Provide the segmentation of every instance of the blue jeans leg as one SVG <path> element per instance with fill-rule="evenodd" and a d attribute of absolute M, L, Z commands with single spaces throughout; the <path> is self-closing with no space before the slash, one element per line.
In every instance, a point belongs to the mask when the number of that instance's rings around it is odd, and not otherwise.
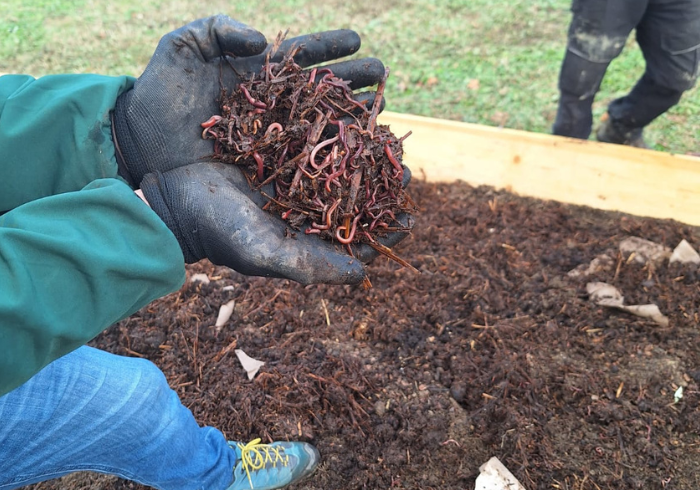
<path fill-rule="evenodd" d="M 92 471 L 111 474 L 159 489 L 195 489 L 222 490 L 232 483 L 232 470 L 236 461 L 236 452 L 229 447 L 223 434 L 215 428 L 198 426 L 190 410 L 182 405 L 176 393 L 170 389 L 162 372 L 151 361 L 118 356 L 85 346 L 53 362 L 20 387 L 0 398 L 0 490 L 7 490 L 58 477 L 77 471 Z"/>

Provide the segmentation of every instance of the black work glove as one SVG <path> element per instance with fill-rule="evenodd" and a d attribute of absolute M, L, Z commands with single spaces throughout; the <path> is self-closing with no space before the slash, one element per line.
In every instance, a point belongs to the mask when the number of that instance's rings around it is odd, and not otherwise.
<path fill-rule="evenodd" d="M 355 258 L 351 257 L 341 248 L 314 235 L 307 235 L 302 231 L 292 233 L 281 218 L 261 209 L 267 199 L 258 192 L 253 191 L 240 170 L 234 165 L 211 162 L 191 164 L 162 173 L 156 172 L 145 175 L 141 183 L 141 189 L 152 208 L 163 220 L 178 239 L 187 263 L 192 263 L 205 258 L 218 265 L 224 265 L 246 275 L 287 278 L 303 284 L 327 283 L 332 284 L 355 284 L 361 282 L 366 274 L 362 263 L 370 260 L 378 254 L 366 244 L 355 249 Z M 382 243 L 391 248 L 408 234 L 396 232 L 389 235 Z M 399 219 L 407 226 L 412 226 L 412 217 L 403 215 Z"/>
<path fill-rule="evenodd" d="M 202 139 L 200 124 L 220 112 L 219 104 L 222 88 L 231 93 L 243 79 L 261 70 L 265 62 L 265 54 L 271 47 L 261 33 L 226 16 L 220 15 L 195 21 L 164 36 L 144 72 L 135 83 L 134 87 L 119 97 L 113 115 L 113 129 L 120 175 L 128 181 L 132 187 L 138 188 L 145 173 L 157 171 L 163 172 L 199 161 L 213 154 L 214 141 Z M 294 46 L 303 46 L 294 59 L 300 66 L 305 67 L 349 56 L 360 48 L 360 38 L 355 32 L 348 30 L 337 30 L 297 37 L 284 41 L 272 61 L 278 61 Z M 348 80 L 353 90 L 378 84 L 384 74 L 384 67 L 379 60 L 371 58 L 340 62 L 328 65 L 338 77 Z M 358 99 L 372 99 L 372 92 L 356 95 Z"/>

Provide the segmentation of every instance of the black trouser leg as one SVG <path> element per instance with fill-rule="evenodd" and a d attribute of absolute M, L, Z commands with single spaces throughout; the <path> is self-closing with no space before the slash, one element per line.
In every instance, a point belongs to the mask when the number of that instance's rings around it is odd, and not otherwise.
<path fill-rule="evenodd" d="M 684 91 L 662 86 L 656 83 L 650 75 L 645 73 L 628 95 L 617 99 L 611 102 L 607 110 L 616 127 L 630 131 L 643 128 L 659 116 L 678 103 Z"/>
<path fill-rule="evenodd" d="M 612 60 L 620 54 L 630 33 L 642 16 L 648 0 L 573 0 L 572 7 L 573 16 L 569 29 L 567 47 L 559 78 L 560 99 L 556 119 L 553 126 L 553 134 L 584 139 L 589 137 L 592 127 L 592 105 L 606 70 Z"/>
<path fill-rule="evenodd" d="M 698 66 L 700 62 L 700 0 L 652 0 L 637 28 L 637 41 L 644 55 L 646 66 L 645 73 L 629 94 L 612 102 L 609 107 L 610 121 L 622 132 L 639 131 L 679 102 L 683 93 L 693 87 L 698 76 Z"/>
<path fill-rule="evenodd" d="M 588 139 L 592 129 L 592 106 L 595 95 L 599 89 L 609 62 L 592 62 L 583 58 L 571 51 L 567 50 L 562 66 L 559 79 L 560 97 L 556 118 L 552 130 L 552 134 L 582 139 Z"/>

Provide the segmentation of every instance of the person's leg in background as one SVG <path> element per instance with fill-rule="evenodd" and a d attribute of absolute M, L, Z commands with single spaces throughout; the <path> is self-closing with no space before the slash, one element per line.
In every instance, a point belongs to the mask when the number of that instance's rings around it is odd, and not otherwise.
<path fill-rule="evenodd" d="M 599 128 L 597 137 L 600 141 L 637 146 L 644 146 L 643 129 L 652 121 L 678 103 L 683 93 L 693 87 L 697 79 L 700 62 L 700 0 L 651 0 L 644 17 L 637 28 L 637 41 L 645 57 L 646 71 L 629 94 L 613 101 L 608 108 L 609 120 Z"/>
<path fill-rule="evenodd" d="M 583 139 L 588 139 L 592 130 L 592 104 L 610 62 L 620 54 L 630 33 L 641 19 L 647 0 L 574 0 L 572 6 L 572 19 L 569 29 L 566 53 L 562 65 L 559 78 L 560 97 L 557 114 L 552 130 L 553 134 Z"/>
<path fill-rule="evenodd" d="M 118 356 L 88 347 L 82 347 L 50 364 L 22 386 L 0 398 L 0 489 L 14 488 L 80 471 L 94 471 L 112 474 L 158 488 L 196 488 L 223 489 L 231 484 L 238 454 L 228 444 L 223 434 L 215 428 L 198 426 L 191 412 L 181 404 L 177 394 L 170 389 L 162 372 L 151 361 Z"/>

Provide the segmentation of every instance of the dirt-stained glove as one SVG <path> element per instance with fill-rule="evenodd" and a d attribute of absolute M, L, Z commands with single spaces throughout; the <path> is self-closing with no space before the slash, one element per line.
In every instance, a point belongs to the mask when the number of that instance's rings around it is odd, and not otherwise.
<path fill-rule="evenodd" d="M 152 208 L 173 232 L 181 246 L 187 263 L 192 263 L 207 257 L 214 264 L 226 266 L 246 275 L 286 278 L 305 284 L 323 283 L 336 284 L 353 284 L 361 282 L 366 275 L 362 263 L 314 235 L 284 233 L 286 226 L 282 219 L 261 209 L 263 196 L 252 192 L 241 171 L 234 166 L 215 162 L 193 164 L 162 173 L 158 172 L 145 175 L 141 183 L 141 189 Z"/>
<path fill-rule="evenodd" d="M 202 139 L 200 124 L 219 112 L 218 102 L 223 87 L 230 92 L 245 78 L 260 71 L 264 64 L 266 53 L 271 47 L 261 33 L 226 16 L 221 15 L 195 21 L 164 36 L 144 72 L 136 81 L 134 87 L 119 97 L 113 115 L 113 130 L 120 175 L 135 188 L 139 186 L 144 175 L 156 171 L 164 172 L 205 159 L 213 153 L 213 141 Z M 303 46 L 293 59 L 303 67 L 340 59 L 356 52 L 361 44 L 359 36 L 352 30 L 335 30 L 291 38 L 283 42 L 272 61 L 278 61 L 295 46 Z M 378 84 L 384 74 L 384 67 L 378 59 L 367 58 L 327 64 L 338 77 L 348 80 L 353 90 Z M 357 94 L 357 98 L 373 98 L 371 93 Z"/>

